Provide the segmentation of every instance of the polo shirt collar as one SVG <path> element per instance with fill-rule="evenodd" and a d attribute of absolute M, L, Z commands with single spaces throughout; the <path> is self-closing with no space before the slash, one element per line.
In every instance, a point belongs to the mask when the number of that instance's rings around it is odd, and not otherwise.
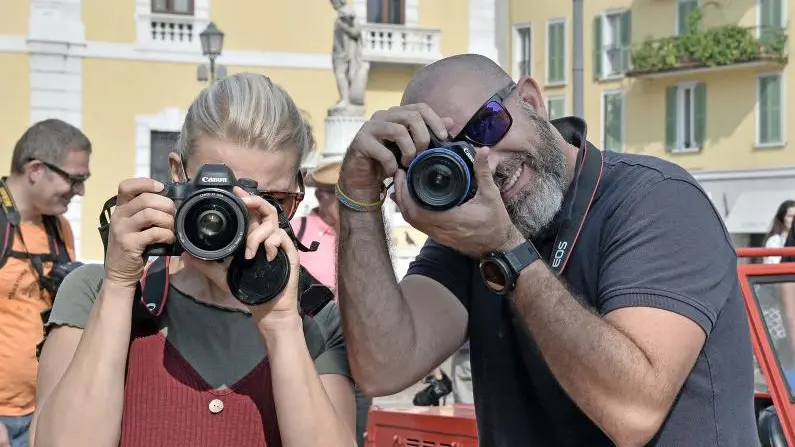
<path fill-rule="evenodd" d="M 587 125 L 585 121 L 578 117 L 571 116 L 552 120 L 550 122 L 558 131 L 566 142 L 572 145 L 580 148 L 578 154 L 575 166 L 575 172 L 579 171 L 582 161 L 583 155 L 587 146 L 592 146 L 587 139 Z M 548 227 L 542 230 L 533 240 L 534 244 L 542 246 L 553 242 L 561 225 L 570 218 L 573 204 L 579 184 L 579 176 L 575 176 L 565 195 L 560 209 L 553 220 Z"/>

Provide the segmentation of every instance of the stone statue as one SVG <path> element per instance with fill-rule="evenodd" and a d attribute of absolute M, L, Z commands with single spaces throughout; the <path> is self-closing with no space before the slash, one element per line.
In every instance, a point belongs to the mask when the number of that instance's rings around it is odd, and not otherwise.
<path fill-rule="evenodd" d="M 330 109 L 329 113 L 342 114 L 357 113 L 363 113 L 364 97 L 367 81 L 368 64 L 362 61 L 362 49 L 363 49 L 361 28 L 357 22 L 355 10 L 350 6 L 345 4 L 345 0 L 331 0 L 332 5 L 338 13 L 334 28 L 332 56 L 333 69 L 340 97 L 338 102 Z"/>

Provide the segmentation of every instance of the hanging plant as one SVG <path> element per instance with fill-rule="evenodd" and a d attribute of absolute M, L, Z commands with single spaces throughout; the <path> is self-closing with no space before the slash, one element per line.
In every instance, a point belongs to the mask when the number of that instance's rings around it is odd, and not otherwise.
<path fill-rule="evenodd" d="M 681 35 L 652 40 L 648 39 L 631 51 L 632 65 L 632 72 L 639 73 L 659 71 L 688 67 L 712 67 L 729 65 L 757 60 L 761 58 L 784 58 L 787 44 L 787 35 L 783 29 L 763 30 L 760 37 L 756 36 L 755 29 L 731 25 L 702 29 L 702 10 L 695 10 L 688 16 L 686 28 Z"/>

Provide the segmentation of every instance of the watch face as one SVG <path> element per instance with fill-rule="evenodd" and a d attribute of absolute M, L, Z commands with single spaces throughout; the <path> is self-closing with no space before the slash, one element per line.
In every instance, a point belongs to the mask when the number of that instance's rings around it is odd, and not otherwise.
<path fill-rule="evenodd" d="M 490 289 L 496 293 L 502 293 L 506 290 L 507 284 L 507 273 L 504 266 L 497 259 L 488 259 L 490 260 L 485 260 L 480 263 L 480 269 L 481 275 L 487 286 Z"/>

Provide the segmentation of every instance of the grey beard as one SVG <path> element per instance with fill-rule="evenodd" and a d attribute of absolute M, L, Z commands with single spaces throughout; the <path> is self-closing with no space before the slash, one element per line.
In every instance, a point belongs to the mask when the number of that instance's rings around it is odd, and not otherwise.
<path fill-rule="evenodd" d="M 519 101 L 537 130 L 538 139 L 540 146 L 536 154 L 527 153 L 503 162 L 506 166 L 498 169 L 498 177 L 500 172 L 514 172 L 523 163 L 534 170 L 535 174 L 525 192 L 520 196 L 514 197 L 505 204 L 511 220 L 520 232 L 528 239 L 533 238 L 550 225 L 561 208 L 564 199 L 566 187 L 565 171 L 566 167 L 565 157 L 560 144 L 550 128 L 551 124 L 538 116 L 531 106 L 523 101 Z"/>

